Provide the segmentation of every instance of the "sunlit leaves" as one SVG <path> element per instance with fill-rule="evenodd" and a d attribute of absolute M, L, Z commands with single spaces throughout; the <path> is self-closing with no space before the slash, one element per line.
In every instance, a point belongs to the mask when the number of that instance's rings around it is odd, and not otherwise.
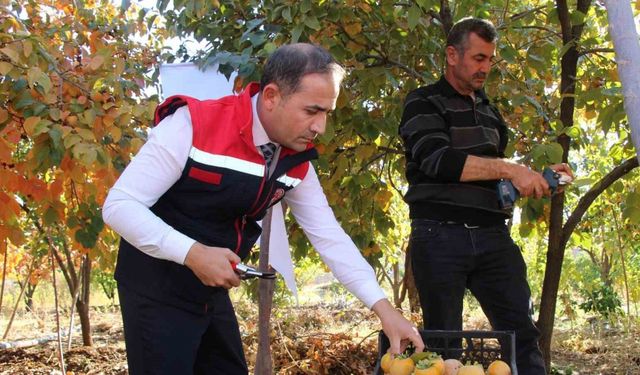
<path fill-rule="evenodd" d="M 46 239 L 48 230 L 59 244 L 78 250 L 95 246 L 103 228 L 99 207 L 108 189 L 142 141 L 143 130 L 151 121 L 155 98 L 145 98 L 144 88 L 152 82 L 150 74 L 155 63 L 162 37 L 155 38 L 147 45 L 138 41 L 147 30 L 146 22 L 136 22 L 137 10 L 134 5 L 124 13 L 110 2 L 84 2 L 80 8 L 70 1 L 49 1 L 31 2 L 16 0 L 10 6 L 23 12 L 5 12 L 0 27 L 0 209 L 0 244 L 7 240 L 19 247 L 24 239 L 15 232 Z M 76 221 L 65 221 L 74 216 Z"/>

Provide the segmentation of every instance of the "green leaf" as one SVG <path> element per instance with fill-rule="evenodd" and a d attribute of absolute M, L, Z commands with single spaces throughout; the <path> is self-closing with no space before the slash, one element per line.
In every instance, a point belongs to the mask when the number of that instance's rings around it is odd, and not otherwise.
<path fill-rule="evenodd" d="M 310 0 L 303 0 L 301 4 L 300 5 L 300 10 L 302 14 L 306 14 L 307 13 L 311 10 L 312 6 L 312 4 Z"/>
<path fill-rule="evenodd" d="M 65 148 L 68 149 L 70 148 L 79 142 L 82 141 L 82 137 L 76 134 L 69 134 L 63 139 L 63 143 Z"/>
<path fill-rule="evenodd" d="M 43 88 L 45 94 L 51 90 L 52 84 L 48 75 L 43 72 L 39 67 L 33 67 L 28 70 L 27 76 L 29 83 L 30 87 L 35 87 L 36 84 Z"/>
<path fill-rule="evenodd" d="M 516 49 L 509 45 L 504 45 L 502 49 L 500 51 L 500 57 L 501 57 L 508 63 L 514 63 L 516 62 L 519 55 Z"/>
<path fill-rule="evenodd" d="M 17 109 L 22 109 L 33 104 L 35 102 L 28 92 L 25 93 L 29 95 L 22 96 L 19 100 L 18 100 L 14 103 L 14 107 Z"/>
<path fill-rule="evenodd" d="M 632 224 L 640 224 L 640 208 L 634 207 L 628 207 L 624 209 L 623 213 L 623 217 L 624 217 L 629 220 Z"/>
<path fill-rule="evenodd" d="M 286 21 L 290 23 L 292 22 L 291 8 L 289 7 L 287 7 L 283 10 L 282 15 Z"/>
<path fill-rule="evenodd" d="M 48 207 L 43 217 L 44 223 L 46 225 L 52 225 L 58 222 L 60 218 L 59 218 L 57 210 L 56 211 L 54 207 L 50 206 L 51 207 Z"/>
<path fill-rule="evenodd" d="M 408 13 L 408 25 L 410 30 L 412 30 L 416 27 L 420 20 L 420 18 L 422 14 L 422 10 L 415 4 L 414 4 L 409 8 Z"/>
<path fill-rule="evenodd" d="M 546 153 L 548 160 L 549 163 L 556 164 L 561 162 L 562 160 L 563 150 L 562 146 L 558 143 L 551 143 L 546 149 Z"/>
<path fill-rule="evenodd" d="M 293 43 L 297 43 L 304 29 L 304 26 L 299 24 L 300 25 L 295 26 L 291 34 L 291 42 Z"/>
<path fill-rule="evenodd" d="M 312 29 L 317 31 L 320 30 L 321 26 L 318 20 L 315 16 L 310 16 L 312 17 L 307 17 L 304 22 L 306 26 Z"/>
<path fill-rule="evenodd" d="M 574 10 L 570 15 L 571 24 L 575 26 L 576 25 L 581 25 L 585 22 L 586 14 L 583 13 L 577 10 Z"/>
<path fill-rule="evenodd" d="M 576 45 L 575 40 L 571 40 L 571 41 L 563 45 L 559 52 L 558 53 L 559 56 L 557 57 L 559 58 L 563 57 L 566 52 L 570 49 Z"/>

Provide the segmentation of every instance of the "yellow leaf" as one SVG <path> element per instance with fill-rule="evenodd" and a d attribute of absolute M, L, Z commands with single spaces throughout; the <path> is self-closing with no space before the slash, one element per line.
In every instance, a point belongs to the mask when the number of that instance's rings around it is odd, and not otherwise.
<path fill-rule="evenodd" d="M 40 122 L 41 118 L 37 116 L 33 116 L 28 118 L 24 121 L 23 128 L 24 126 L 25 130 L 29 136 L 33 136 L 35 129 L 36 125 Z"/>
<path fill-rule="evenodd" d="M 113 142 L 119 142 L 122 136 L 122 132 L 120 128 L 116 127 L 112 127 L 109 131 L 113 139 Z"/>
<path fill-rule="evenodd" d="M 609 70 L 609 76 L 611 80 L 617 82 L 619 81 L 619 77 L 617 68 L 612 68 L 614 69 Z"/>
<path fill-rule="evenodd" d="M 105 59 L 105 57 L 101 55 L 96 55 L 96 56 L 92 58 L 88 66 L 92 70 L 96 70 L 104 63 Z"/>
<path fill-rule="evenodd" d="M 61 126 L 62 130 L 63 138 L 67 137 L 71 132 L 72 132 L 73 128 L 69 126 Z"/>
<path fill-rule="evenodd" d="M 0 48 L 0 52 L 4 53 L 7 56 L 15 63 L 20 63 L 19 52 L 10 45 L 1 49 Z"/>
<path fill-rule="evenodd" d="M 78 128 L 76 130 L 79 136 L 86 140 L 90 141 L 95 140 L 94 132 L 88 129 Z"/>
<path fill-rule="evenodd" d="M 61 110 L 57 108 L 54 107 L 49 110 L 49 115 L 51 119 L 55 121 L 59 121 L 61 118 Z"/>
<path fill-rule="evenodd" d="M 0 62 L 0 74 L 2 75 L 6 75 L 12 70 L 13 66 L 11 63 L 2 61 L 4 62 Z"/>
<path fill-rule="evenodd" d="M 125 64 L 124 60 L 120 59 L 116 59 L 115 62 L 115 76 L 119 76 L 123 73 L 125 68 Z"/>
<path fill-rule="evenodd" d="M 635 6 L 636 10 L 640 10 L 640 0 L 636 0 Z"/>
<path fill-rule="evenodd" d="M 137 152 L 142 146 L 144 142 L 140 139 L 139 138 L 135 138 L 131 140 L 131 147 L 133 152 Z"/>
<path fill-rule="evenodd" d="M 69 149 L 70 148 L 82 140 L 83 139 L 79 136 L 75 134 L 71 134 L 68 136 L 64 137 L 63 142 L 64 145 L 66 149 Z"/>
<path fill-rule="evenodd" d="M 350 24 L 345 26 L 345 30 L 349 36 L 356 36 L 360 33 L 362 29 L 362 25 L 360 23 L 356 22 Z"/>
<path fill-rule="evenodd" d="M 0 124 L 4 123 L 8 118 L 9 117 L 8 113 L 9 112 L 1 108 L 0 109 Z"/>
<path fill-rule="evenodd" d="M 26 40 L 22 42 L 23 46 L 23 52 L 25 56 L 25 57 L 29 57 L 33 50 L 33 46 L 31 42 L 27 40 Z"/>

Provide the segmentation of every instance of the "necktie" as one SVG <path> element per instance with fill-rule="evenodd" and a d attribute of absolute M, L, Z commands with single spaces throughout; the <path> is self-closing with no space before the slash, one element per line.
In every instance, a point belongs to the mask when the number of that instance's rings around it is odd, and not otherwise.
<path fill-rule="evenodd" d="M 259 146 L 263 154 L 264 158 L 266 162 L 266 168 L 268 172 L 270 169 L 271 163 L 276 150 L 276 145 L 270 142 Z"/>

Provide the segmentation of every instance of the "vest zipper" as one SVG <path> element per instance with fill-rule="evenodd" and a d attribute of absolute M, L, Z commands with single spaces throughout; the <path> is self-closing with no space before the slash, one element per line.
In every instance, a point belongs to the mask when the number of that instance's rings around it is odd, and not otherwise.
<path fill-rule="evenodd" d="M 236 219 L 236 220 L 234 224 L 236 230 L 237 236 L 237 245 L 235 250 L 233 251 L 237 254 L 239 251 L 241 246 L 242 240 L 242 233 L 246 224 L 246 214 L 241 217 Z"/>
<path fill-rule="evenodd" d="M 271 197 L 271 191 L 272 193 L 274 186 L 275 188 L 275 183 L 271 185 L 271 189 L 269 192 L 269 193 L 266 198 L 258 208 L 250 213 L 249 215 L 253 215 L 261 211 L 264 206 L 268 204 L 270 200 L 269 197 Z"/>
<path fill-rule="evenodd" d="M 265 166 L 265 174 L 262 178 L 262 180 L 260 185 L 259 190 L 255 199 L 254 202 L 248 212 L 255 212 L 255 210 L 253 211 L 252 210 L 259 202 L 260 197 L 264 188 L 265 184 L 267 180 L 267 176 L 266 165 Z M 251 216 L 252 213 L 247 214 Z"/>

